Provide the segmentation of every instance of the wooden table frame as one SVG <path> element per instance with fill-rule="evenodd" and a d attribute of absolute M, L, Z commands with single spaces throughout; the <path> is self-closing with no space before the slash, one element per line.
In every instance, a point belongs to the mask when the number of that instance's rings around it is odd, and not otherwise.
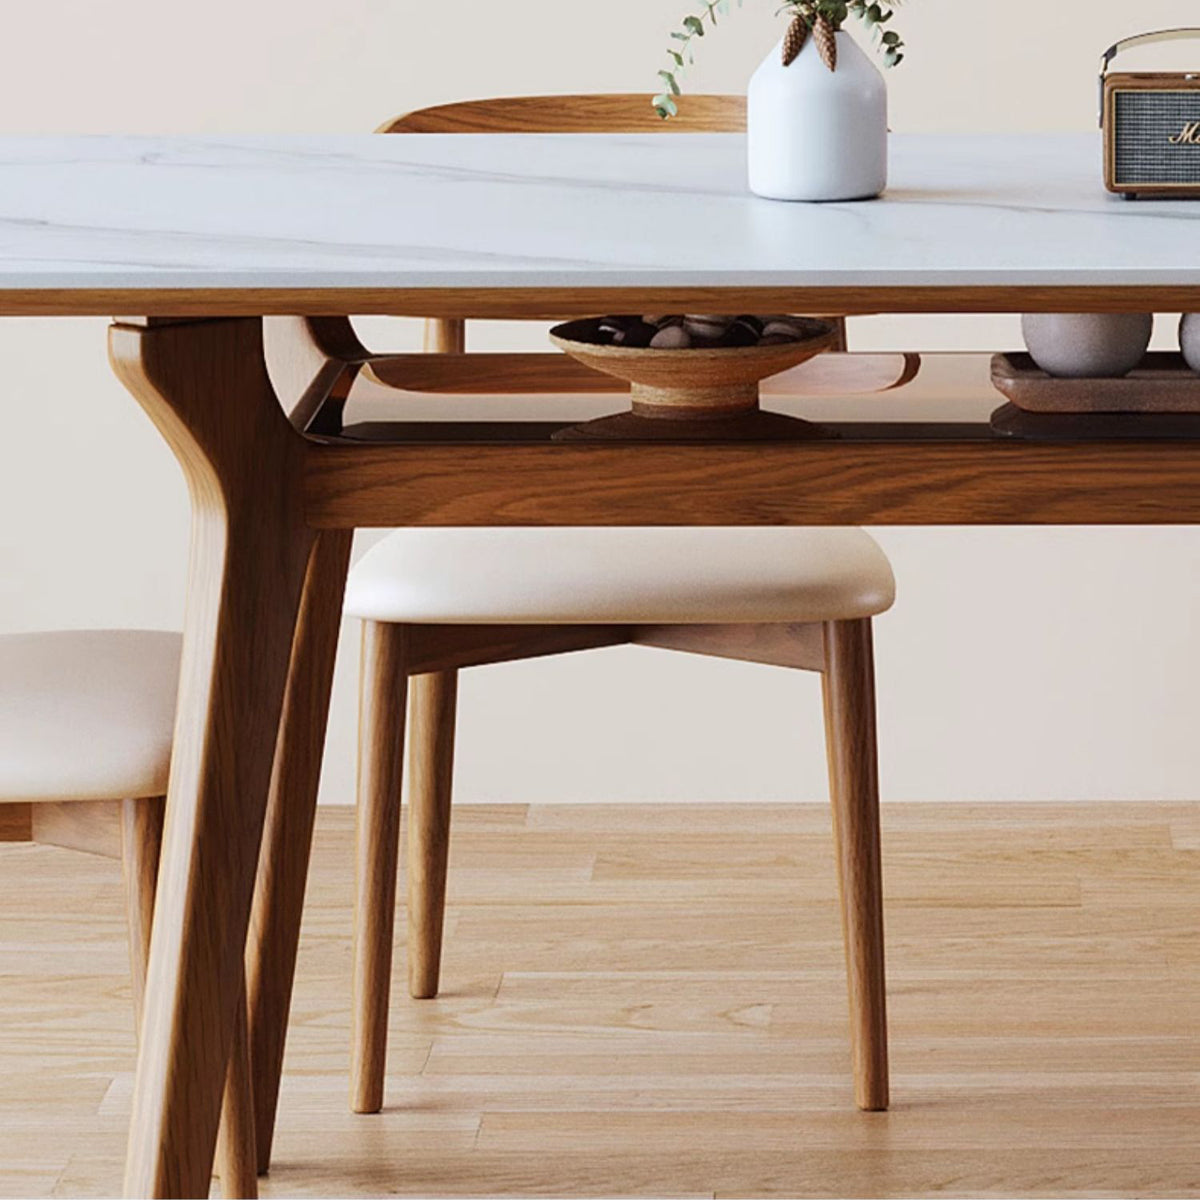
<path fill-rule="evenodd" d="M 492 317 L 618 311 L 1006 312 L 1200 310 L 1200 288 L 969 288 L 764 290 L 744 288 L 436 291 L 133 291 L 72 294 L 71 312 L 143 311 L 172 315 L 117 320 L 109 337 L 113 367 L 171 444 L 188 479 L 194 516 L 181 694 L 125 1181 L 128 1196 L 207 1195 L 247 930 L 251 929 L 249 994 L 261 1168 L 269 1156 L 351 531 L 358 526 L 554 524 L 1200 524 L 1200 441 L 1030 443 L 995 438 L 983 426 L 895 426 L 837 440 L 763 445 L 551 444 L 535 431 L 464 430 L 459 437 L 363 445 L 300 432 L 326 394 L 347 386 L 362 362 L 316 341 L 285 366 L 300 399 L 293 422 L 284 415 L 264 362 L 262 315 L 370 312 L 432 317 Z M 4 294 L 0 308 L 7 313 L 63 312 L 63 303 L 33 292 Z"/>

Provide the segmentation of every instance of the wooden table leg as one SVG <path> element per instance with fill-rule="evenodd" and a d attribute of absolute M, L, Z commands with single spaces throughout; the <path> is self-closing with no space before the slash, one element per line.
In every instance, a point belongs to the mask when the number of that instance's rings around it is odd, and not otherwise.
<path fill-rule="evenodd" d="M 261 320 L 239 319 L 207 322 L 118 324 L 110 332 L 110 355 L 115 371 L 162 431 L 185 471 L 193 506 L 193 536 L 180 691 L 158 892 L 146 988 L 144 1026 L 136 1073 L 125 1182 L 127 1196 L 188 1197 L 208 1195 L 226 1067 L 243 978 L 244 951 L 274 752 L 303 581 L 314 536 L 303 521 L 302 470 L 305 442 L 285 419 L 265 374 Z"/>
<path fill-rule="evenodd" d="M 247 958 L 259 1173 L 265 1173 L 269 1166 L 298 946 L 344 593 L 353 536 L 350 531 L 325 531 L 318 536 L 310 557 L 293 648 L 268 805 Z"/>

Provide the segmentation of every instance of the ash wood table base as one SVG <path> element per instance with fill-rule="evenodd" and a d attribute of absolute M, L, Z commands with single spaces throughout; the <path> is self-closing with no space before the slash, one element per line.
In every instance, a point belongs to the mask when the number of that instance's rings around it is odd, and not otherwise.
<path fill-rule="evenodd" d="M 114 368 L 168 439 L 187 476 L 195 515 L 182 688 L 163 851 L 161 900 L 150 953 L 144 1038 L 136 1078 L 126 1183 L 129 1195 L 192 1196 L 207 1188 L 252 900 L 255 909 L 250 998 L 261 1168 L 269 1156 L 350 529 L 361 526 L 465 524 L 729 524 L 1200 523 L 1200 442 L 1077 442 L 1048 445 L 1004 440 L 982 426 L 878 426 L 828 440 L 753 445 L 555 444 L 551 428 L 408 428 L 403 442 L 377 445 L 303 433 L 284 417 L 265 370 L 261 318 L 209 320 L 120 321 L 110 334 Z M 309 417 L 363 365 L 352 349 L 327 344 L 290 364 L 315 389 L 300 408 Z M 844 874 L 872 869 L 851 852 L 840 863 Z M 269 846 L 255 893 L 264 822 Z M 286 749 L 271 780 L 277 740 Z M 850 964 L 865 980 L 870 966 Z M 841 770 L 854 770 L 848 749 Z"/>
<path fill-rule="evenodd" d="M 145 328 L 116 326 L 109 337 L 112 366 L 170 443 L 186 475 L 195 516 L 179 706 L 167 804 L 158 905 L 152 934 L 125 1183 L 128 1196 L 207 1196 L 223 1083 L 242 986 L 243 958 L 273 757 L 301 592 L 314 535 L 305 522 L 300 502 L 303 442 L 280 411 L 264 369 L 259 320 Z"/>

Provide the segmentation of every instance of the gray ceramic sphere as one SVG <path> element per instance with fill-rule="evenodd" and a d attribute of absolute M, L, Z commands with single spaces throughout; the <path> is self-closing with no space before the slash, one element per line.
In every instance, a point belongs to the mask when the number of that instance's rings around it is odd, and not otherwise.
<path fill-rule="evenodd" d="M 1137 367 L 1147 353 L 1153 330 L 1153 314 L 1026 314 L 1021 321 L 1027 349 L 1039 367 L 1052 376 L 1068 378 L 1122 377 Z"/>
<path fill-rule="evenodd" d="M 1200 374 L 1200 313 L 1184 314 L 1180 328 L 1180 344 L 1185 359 L 1189 367 L 1195 372 Z"/>

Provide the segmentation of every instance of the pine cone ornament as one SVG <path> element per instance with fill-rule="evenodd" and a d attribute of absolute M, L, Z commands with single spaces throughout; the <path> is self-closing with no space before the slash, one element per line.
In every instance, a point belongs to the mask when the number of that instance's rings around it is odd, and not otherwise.
<path fill-rule="evenodd" d="M 797 58 L 807 41 L 809 34 L 809 25 L 803 16 L 797 15 L 789 26 L 783 42 L 783 66 L 789 66 Z"/>
<path fill-rule="evenodd" d="M 813 33 L 816 44 L 822 60 L 831 72 L 836 71 L 837 63 L 837 50 L 836 33 L 832 25 L 824 15 L 819 15 L 815 23 Z"/>

